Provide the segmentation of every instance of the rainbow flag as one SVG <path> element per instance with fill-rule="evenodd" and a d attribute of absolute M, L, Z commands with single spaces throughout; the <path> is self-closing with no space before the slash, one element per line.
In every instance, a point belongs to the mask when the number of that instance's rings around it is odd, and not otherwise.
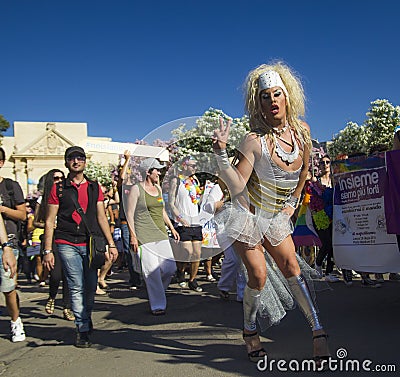
<path fill-rule="evenodd" d="M 292 236 L 294 243 L 296 247 L 303 246 L 317 246 L 321 247 L 322 244 L 313 225 L 311 213 L 309 206 L 310 194 L 306 193 L 300 208 Z"/>

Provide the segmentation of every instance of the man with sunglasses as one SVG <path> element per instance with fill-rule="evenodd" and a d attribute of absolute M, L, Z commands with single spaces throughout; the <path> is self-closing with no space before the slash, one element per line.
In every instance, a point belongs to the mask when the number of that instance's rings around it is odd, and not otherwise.
<path fill-rule="evenodd" d="M 86 166 L 86 153 L 80 146 L 73 146 L 66 149 L 65 154 L 65 165 L 69 171 L 67 178 L 60 183 L 54 183 L 48 201 L 48 210 L 46 218 L 45 233 L 44 265 L 50 269 L 54 268 L 54 257 L 52 251 L 53 234 L 68 283 L 71 296 L 71 302 L 77 328 L 75 346 L 81 348 L 91 347 L 89 336 L 93 328 L 91 316 L 94 303 L 94 298 L 97 285 L 97 270 L 89 267 L 88 253 L 87 246 L 89 233 L 76 209 L 73 198 L 74 196 L 90 221 L 91 232 L 95 234 L 103 234 L 108 243 L 108 250 L 106 254 L 106 259 L 115 261 L 118 255 L 110 230 L 104 210 L 103 194 L 97 182 L 89 180 L 83 173 Z M 57 229 L 53 229 L 57 216 Z"/>

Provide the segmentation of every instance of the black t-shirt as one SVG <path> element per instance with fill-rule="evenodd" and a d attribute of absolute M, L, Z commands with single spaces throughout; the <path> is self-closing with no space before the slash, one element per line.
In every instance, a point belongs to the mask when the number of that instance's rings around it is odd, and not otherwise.
<path fill-rule="evenodd" d="M 127 203 L 129 192 L 130 194 L 131 189 L 134 185 L 128 184 L 130 185 L 126 185 L 124 184 L 118 188 L 119 195 L 120 199 L 119 214 L 119 220 L 122 221 L 127 221 L 124 207 Z"/>
<path fill-rule="evenodd" d="M 25 203 L 24 195 L 20 186 L 16 181 L 10 180 L 12 188 L 14 195 L 14 201 L 15 205 L 13 208 L 11 205 L 11 199 L 6 185 L 5 178 L 0 183 L 0 204 L 9 208 L 15 209 L 15 206 L 20 205 Z M 18 230 L 17 221 L 13 220 L 9 218 L 3 213 L 3 217 L 5 224 L 6 231 L 11 239 L 10 235 L 16 235 Z"/>

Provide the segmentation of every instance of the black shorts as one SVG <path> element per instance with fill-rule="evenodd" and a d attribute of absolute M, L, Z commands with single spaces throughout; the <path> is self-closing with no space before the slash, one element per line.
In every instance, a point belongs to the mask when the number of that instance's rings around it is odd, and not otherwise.
<path fill-rule="evenodd" d="M 180 241 L 184 242 L 185 241 L 202 241 L 203 238 L 202 233 L 202 226 L 195 226 L 191 227 L 177 226 L 176 229 L 180 236 Z"/>

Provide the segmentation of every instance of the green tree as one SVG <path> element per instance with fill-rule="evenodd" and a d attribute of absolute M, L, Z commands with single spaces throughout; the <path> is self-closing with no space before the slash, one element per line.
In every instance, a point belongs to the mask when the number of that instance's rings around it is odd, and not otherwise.
<path fill-rule="evenodd" d="M 1 144 L 1 140 L 3 136 L 3 133 L 10 127 L 10 123 L 0 114 L 0 146 Z"/>

